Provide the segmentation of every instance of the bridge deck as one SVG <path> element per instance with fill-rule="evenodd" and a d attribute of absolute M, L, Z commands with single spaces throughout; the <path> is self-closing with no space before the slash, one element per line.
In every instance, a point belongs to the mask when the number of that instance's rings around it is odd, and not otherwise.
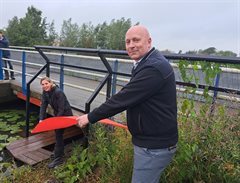
<path fill-rule="evenodd" d="M 49 158 L 51 154 L 50 150 L 44 149 L 44 148 L 55 143 L 55 135 L 54 131 L 50 131 L 48 132 L 40 133 L 26 138 L 15 141 L 11 143 L 6 147 L 9 151 L 16 159 L 21 161 L 30 165 L 33 165 L 38 163 Z M 80 128 L 74 126 L 69 128 L 65 129 L 64 135 L 64 139 L 68 139 L 83 134 Z"/>

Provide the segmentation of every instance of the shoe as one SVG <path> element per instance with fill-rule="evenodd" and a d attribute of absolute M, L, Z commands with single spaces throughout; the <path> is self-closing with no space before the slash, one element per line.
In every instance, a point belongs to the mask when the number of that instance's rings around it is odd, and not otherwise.
<path fill-rule="evenodd" d="M 50 169 L 55 168 L 63 163 L 63 161 L 62 157 L 57 157 L 59 158 L 55 158 L 52 162 L 48 164 L 48 168 Z"/>
<path fill-rule="evenodd" d="M 4 80 L 9 80 L 9 78 L 4 78 Z"/>
<path fill-rule="evenodd" d="M 15 80 L 15 77 L 12 77 L 11 80 Z"/>

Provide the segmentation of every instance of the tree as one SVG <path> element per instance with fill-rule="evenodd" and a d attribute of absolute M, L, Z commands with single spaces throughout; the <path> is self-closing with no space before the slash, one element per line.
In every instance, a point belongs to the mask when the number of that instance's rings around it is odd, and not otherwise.
<path fill-rule="evenodd" d="M 18 20 L 18 18 L 16 17 L 9 21 L 9 25 L 7 28 L 7 33 L 9 36 L 10 42 L 15 45 L 22 46 L 33 46 L 36 44 L 44 44 L 47 42 L 46 25 L 46 18 L 42 18 L 42 12 L 31 6 L 32 7 L 28 7 L 26 15 L 22 18 Z"/>
<path fill-rule="evenodd" d="M 94 27 L 90 21 L 88 24 L 84 23 L 80 28 L 79 34 L 79 38 L 78 47 L 91 48 L 97 47 L 96 46 Z"/>
<path fill-rule="evenodd" d="M 237 54 L 231 51 L 218 51 L 217 54 L 219 56 L 224 56 L 233 57 L 237 57 Z"/>
<path fill-rule="evenodd" d="M 47 25 L 48 36 L 46 37 L 48 37 L 47 40 L 48 45 L 52 45 L 56 44 L 56 43 L 58 40 L 58 35 L 55 30 L 54 23 L 54 21 L 51 22 L 51 23 Z"/>
<path fill-rule="evenodd" d="M 184 54 L 189 54 L 194 55 L 198 54 L 198 51 L 196 50 L 190 50 L 188 51 Z"/>
<path fill-rule="evenodd" d="M 71 22 L 72 20 L 70 17 L 67 21 L 65 20 L 64 19 L 61 31 L 60 42 L 61 40 L 60 44 L 61 46 L 72 47 L 77 47 L 79 40 L 79 27 L 76 23 L 72 24 Z"/>
<path fill-rule="evenodd" d="M 83 25 L 79 27 L 76 23 L 71 23 L 71 17 L 68 21 L 64 21 L 62 26 L 60 39 L 61 41 L 61 46 L 73 47 L 94 48 L 101 48 L 110 49 L 121 50 L 125 49 L 125 34 L 127 31 L 131 26 L 131 20 L 129 19 L 125 20 L 125 18 L 121 18 L 120 20 L 115 20 L 114 18 L 108 26 L 106 22 L 102 23 L 104 24 L 99 24 L 95 27 L 93 26 L 91 22 L 82 24 Z"/>
<path fill-rule="evenodd" d="M 98 24 L 95 28 L 94 32 L 95 36 L 95 43 L 97 48 L 101 48 L 106 49 L 107 47 L 107 36 L 108 26 L 106 22 L 102 23 L 104 24 Z"/>
<path fill-rule="evenodd" d="M 199 50 L 199 54 L 208 55 L 216 55 L 216 48 L 214 47 L 210 47 L 204 50 Z"/>
<path fill-rule="evenodd" d="M 125 18 L 121 18 L 120 20 L 116 20 L 115 22 L 115 19 L 112 20 L 108 28 L 107 35 L 107 45 L 108 49 L 120 50 L 124 50 L 125 48 L 125 35 L 127 31 L 131 26 L 131 20 L 129 19 L 125 20 Z"/>
<path fill-rule="evenodd" d="M 21 36 L 19 28 L 20 28 L 19 25 L 19 21 L 17 17 L 15 15 L 12 20 L 9 20 L 7 29 L 6 30 L 6 34 L 8 37 L 10 41 L 10 45 L 12 45 L 16 46 L 20 45 L 19 42 Z"/>

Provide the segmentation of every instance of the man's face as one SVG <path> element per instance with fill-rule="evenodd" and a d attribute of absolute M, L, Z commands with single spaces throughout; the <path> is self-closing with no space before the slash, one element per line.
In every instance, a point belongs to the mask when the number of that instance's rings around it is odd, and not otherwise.
<path fill-rule="evenodd" d="M 43 90 L 47 92 L 51 90 L 52 86 L 52 83 L 48 82 L 50 81 L 44 80 L 41 82 L 42 88 Z"/>
<path fill-rule="evenodd" d="M 1 32 L 0 34 L 0 39 L 4 38 L 3 37 L 3 34 Z"/>
<path fill-rule="evenodd" d="M 137 26 L 129 29 L 126 34 L 125 41 L 126 50 L 130 58 L 136 61 L 140 59 L 150 50 L 151 46 L 151 39 L 147 31 L 141 27 L 137 27 Z"/>

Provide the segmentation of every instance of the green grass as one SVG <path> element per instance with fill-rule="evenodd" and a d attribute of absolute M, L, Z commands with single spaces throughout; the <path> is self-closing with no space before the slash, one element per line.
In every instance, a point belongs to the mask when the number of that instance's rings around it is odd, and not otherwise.
<path fill-rule="evenodd" d="M 239 124 L 240 118 L 240 111 L 226 111 L 223 106 L 216 107 L 216 110 L 213 116 L 209 115 L 209 105 L 201 106 L 197 112 L 193 111 L 192 104 L 189 104 L 178 117 L 179 127 L 179 140 L 177 152 L 171 164 L 164 172 L 161 178 L 161 182 L 166 183 L 185 183 L 189 182 L 204 183 L 213 183 L 217 182 L 226 183 L 237 183 L 240 179 L 240 168 L 239 163 L 240 159 L 239 152 L 239 142 L 240 128 Z M 88 149 L 84 149 L 76 143 L 74 149 L 64 165 L 54 170 L 49 170 L 46 168 L 47 162 L 41 164 L 33 167 L 26 166 L 20 169 L 11 166 L 11 176 L 2 178 L 6 183 L 11 182 L 19 183 L 24 182 L 34 182 L 39 183 L 51 181 L 69 183 L 73 182 L 90 183 L 127 183 L 131 182 L 132 167 L 133 161 L 133 153 L 130 134 L 122 129 L 117 129 L 112 131 L 100 124 L 91 126 L 90 135 L 90 144 Z"/>

